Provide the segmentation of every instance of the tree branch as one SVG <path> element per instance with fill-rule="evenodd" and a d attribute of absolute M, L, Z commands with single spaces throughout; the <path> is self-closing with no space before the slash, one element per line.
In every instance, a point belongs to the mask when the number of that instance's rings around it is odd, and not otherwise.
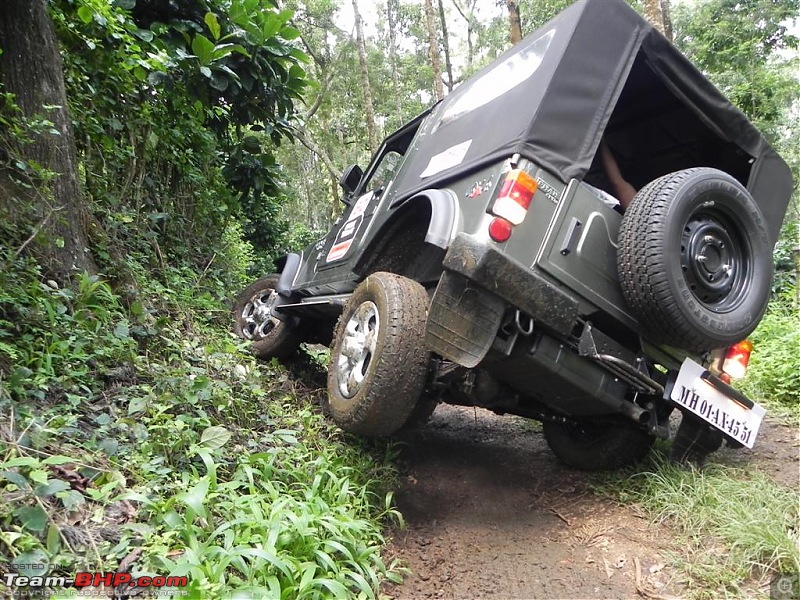
<path fill-rule="evenodd" d="M 338 170 L 328 155 L 312 141 L 308 138 L 302 130 L 296 128 L 292 128 L 292 133 L 304 146 L 321 160 L 332 177 L 333 177 L 338 181 L 341 176 L 341 171 Z"/>

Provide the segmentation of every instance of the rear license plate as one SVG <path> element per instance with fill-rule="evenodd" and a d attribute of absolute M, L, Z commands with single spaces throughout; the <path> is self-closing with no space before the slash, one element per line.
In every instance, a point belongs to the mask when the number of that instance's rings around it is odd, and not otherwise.
<path fill-rule="evenodd" d="M 717 428 L 730 437 L 749 448 L 753 447 L 763 417 L 766 410 L 756 402 L 749 408 L 731 398 L 704 378 L 708 371 L 687 357 L 683 363 L 670 395 L 671 400 Z"/>

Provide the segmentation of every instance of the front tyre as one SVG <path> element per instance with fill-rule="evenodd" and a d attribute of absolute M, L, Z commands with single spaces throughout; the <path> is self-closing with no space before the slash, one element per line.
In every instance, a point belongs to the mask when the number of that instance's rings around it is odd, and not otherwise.
<path fill-rule="evenodd" d="M 302 341 L 302 333 L 272 315 L 271 310 L 279 275 L 270 275 L 253 283 L 240 293 L 235 302 L 232 311 L 234 333 L 244 339 L 251 341 L 251 352 L 260 359 L 286 358 L 294 354 Z"/>
<path fill-rule="evenodd" d="M 347 431 L 370 437 L 391 435 L 404 426 L 414 412 L 424 387 L 430 355 L 424 344 L 425 328 L 429 298 L 423 286 L 408 278 L 385 272 L 379 272 L 371 275 L 357 287 L 345 306 L 336 328 L 329 369 L 327 407 L 329 413 L 338 426 Z"/>
<path fill-rule="evenodd" d="M 543 431 L 546 442 L 557 458 L 563 463 L 572 468 L 589 471 L 615 470 L 642 460 L 650 451 L 654 438 L 631 422 L 622 418 L 594 423 L 571 423 L 543 422 Z"/>

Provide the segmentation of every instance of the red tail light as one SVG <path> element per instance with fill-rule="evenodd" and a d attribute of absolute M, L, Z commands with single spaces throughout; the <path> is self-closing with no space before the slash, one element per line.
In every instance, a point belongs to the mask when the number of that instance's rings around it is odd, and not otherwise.
<path fill-rule="evenodd" d="M 491 209 L 492 214 L 498 217 L 502 217 L 512 225 L 519 225 L 524 219 L 533 197 L 538 187 L 537 181 L 526 172 L 520 169 L 514 169 L 509 172 Z"/>
<path fill-rule="evenodd" d="M 732 379 L 739 379 L 745 376 L 750 357 L 753 349 L 753 344 L 748 340 L 744 340 L 728 348 L 724 357 L 722 367 L 723 374 L 727 374 Z"/>

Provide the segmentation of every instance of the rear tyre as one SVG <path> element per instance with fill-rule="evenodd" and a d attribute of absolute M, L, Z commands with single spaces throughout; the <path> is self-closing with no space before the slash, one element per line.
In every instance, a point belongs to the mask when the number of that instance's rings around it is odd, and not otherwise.
<path fill-rule="evenodd" d="M 429 298 L 423 286 L 413 280 L 391 273 L 379 272 L 371 275 L 358 286 L 346 304 L 335 331 L 328 377 L 327 409 L 336 424 L 346 431 L 372 437 L 391 435 L 408 422 L 416 408 L 424 387 L 430 355 L 424 345 L 425 325 Z"/>
<path fill-rule="evenodd" d="M 275 274 L 257 280 L 240 293 L 235 302 L 232 311 L 234 333 L 244 339 L 251 341 L 251 352 L 260 359 L 286 358 L 294 354 L 302 341 L 302 333 L 297 329 L 293 329 L 286 323 L 274 317 L 271 312 L 271 304 L 279 276 Z"/>
<path fill-rule="evenodd" d="M 730 345 L 744 339 L 756 326 L 768 304 L 772 274 L 772 256 L 764 219 L 758 206 L 744 187 L 730 175 L 712 168 L 693 168 L 669 174 L 648 184 L 637 194 L 622 221 L 619 234 L 618 267 L 620 283 L 626 301 L 639 322 L 643 336 L 653 342 L 699 352 Z"/>
<path fill-rule="evenodd" d="M 565 424 L 545 421 L 543 425 L 544 436 L 548 445 L 558 459 L 569 467 L 589 471 L 615 470 L 642 460 L 650 451 L 654 438 L 631 422 L 621 419 L 598 423 Z"/>

